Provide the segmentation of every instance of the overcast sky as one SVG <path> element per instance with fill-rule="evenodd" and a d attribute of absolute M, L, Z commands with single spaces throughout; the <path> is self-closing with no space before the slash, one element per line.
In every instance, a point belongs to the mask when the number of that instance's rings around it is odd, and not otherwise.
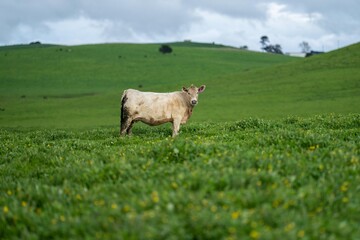
<path fill-rule="evenodd" d="M 95 43 L 120 42 L 146 43 L 190 40 L 200 42 L 214 42 L 238 47 L 245 45 L 252 50 L 260 50 L 260 36 L 267 35 L 271 44 L 280 44 L 284 52 L 300 52 L 299 43 L 303 41 L 308 42 L 313 50 L 328 51 L 352 44 L 360 41 L 360 0 L 276 0 L 272 1 L 258 0 L 0 0 L 0 45 L 9 45 L 39 41 L 43 43 L 50 43 L 72 45 Z"/>

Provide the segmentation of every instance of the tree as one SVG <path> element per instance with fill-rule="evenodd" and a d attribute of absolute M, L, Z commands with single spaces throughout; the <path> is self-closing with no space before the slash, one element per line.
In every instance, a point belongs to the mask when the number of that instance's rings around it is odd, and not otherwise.
<path fill-rule="evenodd" d="M 160 52 L 164 54 L 169 53 L 171 53 L 173 51 L 171 47 L 167 45 L 162 45 L 159 49 Z"/>
<path fill-rule="evenodd" d="M 272 44 L 268 45 L 264 48 L 263 48 L 266 52 L 271 53 L 279 54 L 283 54 L 282 49 L 282 48 L 279 44 L 271 45 Z"/>
<path fill-rule="evenodd" d="M 30 42 L 30 45 L 40 45 L 42 43 L 39 41 L 33 41 L 35 42 Z"/>
<path fill-rule="evenodd" d="M 275 44 L 274 49 L 274 53 L 279 54 L 283 54 L 281 45 L 279 44 Z"/>
<path fill-rule="evenodd" d="M 260 42 L 262 46 L 262 48 L 264 51 L 266 47 L 270 42 L 268 37 L 264 35 L 263 37 L 262 35 Z"/>
<path fill-rule="evenodd" d="M 311 50 L 311 48 L 308 42 L 304 41 L 300 43 L 299 46 L 301 48 L 301 52 L 304 53 L 309 53 Z"/>
<path fill-rule="evenodd" d="M 282 54 L 283 54 L 281 46 L 279 44 L 275 44 L 275 45 L 270 44 L 270 41 L 268 37 L 266 36 L 262 36 L 260 42 L 262 45 L 262 47 L 260 48 L 269 53 Z"/>

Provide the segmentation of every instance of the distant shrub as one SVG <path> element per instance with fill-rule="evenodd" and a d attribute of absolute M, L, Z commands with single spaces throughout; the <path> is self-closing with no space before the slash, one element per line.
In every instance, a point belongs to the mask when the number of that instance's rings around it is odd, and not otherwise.
<path fill-rule="evenodd" d="M 167 45 L 162 45 L 159 49 L 160 52 L 164 54 L 168 53 L 172 53 L 172 51 L 173 51 L 171 47 Z"/>
<path fill-rule="evenodd" d="M 41 42 L 40 41 L 36 41 L 34 42 L 30 42 L 30 45 L 41 45 Z"/>

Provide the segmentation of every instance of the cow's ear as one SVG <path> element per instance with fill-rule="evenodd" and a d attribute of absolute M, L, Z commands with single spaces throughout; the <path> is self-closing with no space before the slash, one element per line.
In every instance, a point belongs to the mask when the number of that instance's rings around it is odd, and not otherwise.
<path fill-rule="evenodd" d="M 188 89 L 186 87 L 182 87 L 182 91 L 184 92 L 188 92 Z"/>
<path fill-rule="evenodd" d="M 202 86 L 198 88 L 198 93 L 201 93 L 205 90 L 206 86 L 204 85 L 202 85 Z"/>

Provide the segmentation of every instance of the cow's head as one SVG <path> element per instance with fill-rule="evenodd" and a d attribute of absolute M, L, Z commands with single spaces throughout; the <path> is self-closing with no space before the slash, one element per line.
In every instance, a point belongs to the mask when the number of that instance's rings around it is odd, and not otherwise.
<path fill-rule="evenodd" d="M 192 85 L 188 88 L 184 87 L 183 86 L 182 91 L 188 95 L 189 103 L 193 106 L 195 106 L 198 102 L 198 94 L 203 92 L 204 91 L 206 86 L 204 85 L 198 88 L 196 86 Z"/>

